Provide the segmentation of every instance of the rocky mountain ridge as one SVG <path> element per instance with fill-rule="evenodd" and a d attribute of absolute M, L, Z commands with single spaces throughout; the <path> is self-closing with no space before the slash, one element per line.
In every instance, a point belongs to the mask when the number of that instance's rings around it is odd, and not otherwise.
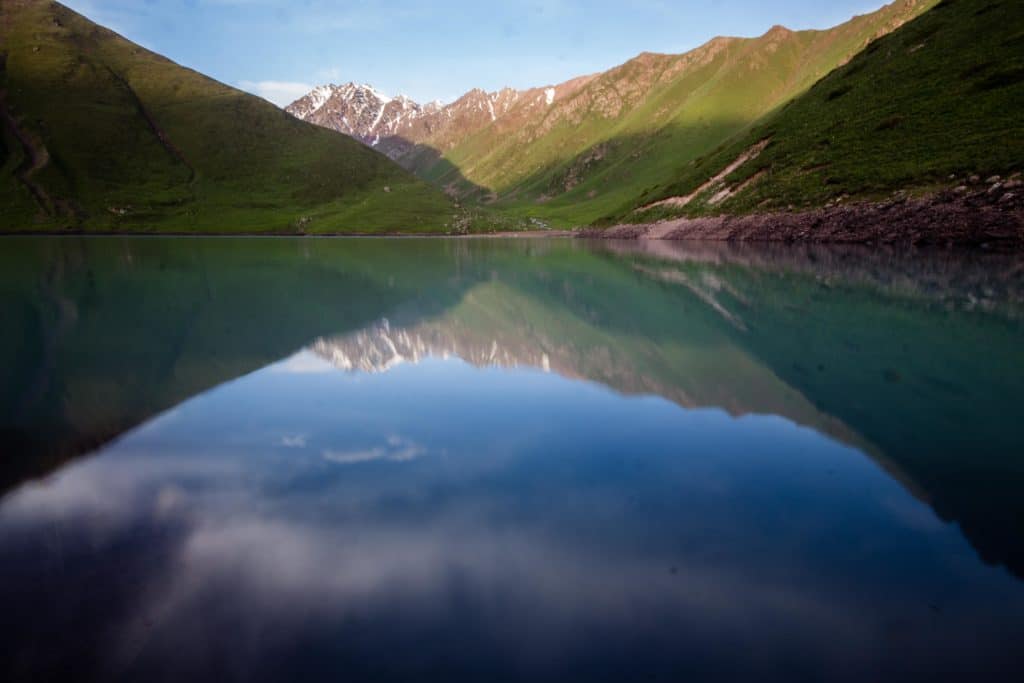
<path fill-rule="evenodd" d="M 563 88 L 549 86 L 522 91 L 506 88 L 490 93 L 476 87 L 448 105 L 436 100 L 423 105 L 403 95 L 390 97 L 368 84 L 350 82 L 342 85 L 330 84 L 320 86 L 285 108 L 295 117 L 348 135 L 396 160 L 408 159 L 420 144 L 432 143 L 440 149 L 450 149 L 457 141 L 482 129 L 503 117 L 518 103 L 539 110 L 553 105 Z"/>
<path fill-rule="evenodd" d="M 793 31 L 777 25 L 757 38 L 719 37 L 683 54 L 643 53 L 619 66 L 558 84 L 524 90 L 505 89 L 489 93 L 475 88 L 451 104 L 427 108 L 404 98 L 387 99 L 368 86 L 321 86 L 286 109 L 300 118 L 357 137 L 454 197 L 499 204 L 558 224 L 579 225 L 610 213 L 652 186 L 673 181 L 686 164 L 707 154 L 730 138 L 802 92 L 871 43 L 930 9 L 938 0 L 896 0 L 883 8 L 827 30 Z"/>

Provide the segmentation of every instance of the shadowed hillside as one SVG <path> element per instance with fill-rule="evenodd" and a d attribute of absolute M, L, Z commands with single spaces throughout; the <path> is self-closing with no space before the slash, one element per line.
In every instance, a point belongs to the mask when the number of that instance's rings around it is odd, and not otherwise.
<path fill-rule="evenodd" d="M 55 2 L 44 0 L 3 0 L 0 13 L 0 231 L 63 230 L 116 231 L 232 232 L 434 231 L 447 229 L 453 210 L 444 196 L 374 151 L 348 138 L 297 120 L 265 102 L 179 66 L 116 35 Z"/>

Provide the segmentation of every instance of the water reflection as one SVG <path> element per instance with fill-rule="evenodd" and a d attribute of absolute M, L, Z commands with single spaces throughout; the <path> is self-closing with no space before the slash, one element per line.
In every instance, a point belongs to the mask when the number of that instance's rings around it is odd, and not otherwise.
<path fill-rule="evenodd" d="M 1020 572 L 1022 437 L 1017 393 L 1022 376 L 1021 271 L 1014 257 L 831 250 L 780 251 L 695 245 L 584 244 L 570 241 L 23 240 L 1 254 L 4 311 L 25 333 L 3 341 L 5 496 L 0 502 L 0 571 L 7 678 L 155 678 L 554 678 L 721 677 L 876 679 L 995 677 L 1022 668 L 1014 637 L 1024 609 Z M 103 444 L 100 455 L 69 460 Z"/>

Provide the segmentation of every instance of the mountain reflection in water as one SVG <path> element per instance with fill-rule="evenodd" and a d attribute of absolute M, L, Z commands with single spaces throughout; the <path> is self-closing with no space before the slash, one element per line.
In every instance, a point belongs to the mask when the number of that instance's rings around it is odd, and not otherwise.
<path fill-rule="evenodd" d="M 0 257 L 0 304 L 8 332 L 0 341 L 1 443 L 0 558 L 4 678 L 327 678 L 678 678 L 679 673 L 770 678 L 902 679 L 1005 675 L 1022 667 L 1014 635 L 1024 613 L 1024 433 L 1019 390 L 1024 384 L 1024 270 L 1018 257 L 978 253 L 548 240 L 31 239 L 6 239 Z"/>

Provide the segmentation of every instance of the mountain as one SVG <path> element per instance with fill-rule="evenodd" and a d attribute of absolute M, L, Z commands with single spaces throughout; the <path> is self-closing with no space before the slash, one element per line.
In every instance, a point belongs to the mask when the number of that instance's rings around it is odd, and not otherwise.
<path fill-rule="evenodd" d="M 408 169 L 441 183 L 449 194 L 457 197 L 466 195 L 466 190 L 482 190 L 463 177 L 442 155 L 457 149 L 466 138 L 485 130 L 501 119 L 505 127 L 525 125 L 530 118 L 549 110 L 556 100 L 567 97 L 589 82 L 590 77 L 582 77 L 561 85 L 519 91 L 509 88 L 489 93 L 475 88 L 447 106 L 437 101 L 423 105 L 401 95 L 391 99 L 368 84 L 323 85 L 286 107 L 286 111 L 301 119 L 351 136 L 387 155 Z"/>
<path fill-rule="evenodd" d="M 940 188 L 955 188 L 954 193 L 988 194 L 1001 201 L 1020 194 L 1021 181 L 1006 179 L 1024 168 L 1024 3 L 987 0 L 945 0 L 906 26 L 874 41 L 862 52 L 815 84 L 811 89 L 706 156 L 682 167 L 673 181 L 655 185 L 611 215 L 612 220 L 651 220 L 670 216 L 769 211 L 791 207 L 818 207 L 844 201 L 888 196 L 898 189 L 927 193 Z"/>
<path fill-rule="evenodd" d="M 566 226 L 587 223 L 614 212 L 654 188 L 674 182 L 689 163 L 704 156 L 804 91 L 876 40 L 935 6 L 937 0 L 898 0 L 884 8 L 825 31 L 793 31 L 777 26 L 758 38 L 719 37 L 692 51 L 677 55 L 645 53 L 607 72 L 529 91 L 504 90 L 490 94 L 476 89 L 446 107 L 408 107 L 416 115 L 400 117 L 400 105 L 372 103 L 372 116 L 362 116 L 366 87 L 349 86 L 320 88 L 288 108 L 294 115 L 364 139 L 421 177 L 462 198 L 482 200 L 515 214 L 544 218 Z"/>
<path fill-rule="evenodd" d="M 0 12 L 0 232 L 72 230 L 100 231 L 253 232 L 435 231 L 447 229 L 454 210 L 444 196 L 381 155 L 347 138 L 288 116 L 269 103 L 198 74 L 134 44 L 57 3 L 44 0 L 2 0 Z"/>
<path fill-rule="evenodd" d="M 400 134 L 406 134 L 417 127 L 419 121 L 440 111 L 440 103 L 434 103 L 422 106 L 404 96 L 389 98 L 369 85 L 349 83 L 343 86 L 331 85 L 320 86 L 304 97 L 287 107 L 286 111 L 299 118 L 353 137 L 372 147 L 377 147 L 382 139 L 388 139 Z"/>

